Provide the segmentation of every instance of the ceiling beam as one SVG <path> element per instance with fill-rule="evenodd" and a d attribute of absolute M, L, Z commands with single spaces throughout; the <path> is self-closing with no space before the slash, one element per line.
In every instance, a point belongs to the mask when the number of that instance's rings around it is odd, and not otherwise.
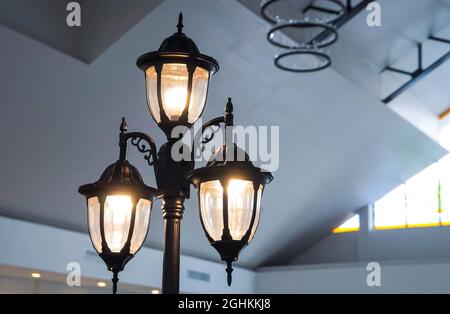
<path fill-rule="evenodd" d="M 399 73 L 404 75 L 408 75 L 412 78 L 409 80 L 388 96 L 382 100 L 384 104 L 387 104 L 400 95 L 406 91 L 419 81 L 428 75 L 441 65 L 447 61 L 450 57 L 450 51 L 449 51 L 435 61 L 429 66 L 424 69 L 422 67 L 422 45 L 420 42 L 418 45 L 418 67 L 415 71 L 411 72 L 404 71 L 396 68 L 390 67 L 386 67 L 383 71 L 387 70 L 388 71 Z M 450 44 L 450 40 L 433 36 L 430 36 L 429 39 L 436 41 Z"/>
<path fill-rule="evenodd" d="M 347 5 L 346 3 L 347 8 L 345 13 L 340 18 L 336 20 L 333 24 L 336 28 L 337 29 L 343 26 L 358 14 L 366 8 L 368 4 L 372 2 L 372 0 L 363 0 L 355 6 L 351 6 L 350 1 L 347 1 Z M 330 36 L 332 32 L 328 30 L 325 30 L 312 39 L 310 42 L 319 42 Z"/>

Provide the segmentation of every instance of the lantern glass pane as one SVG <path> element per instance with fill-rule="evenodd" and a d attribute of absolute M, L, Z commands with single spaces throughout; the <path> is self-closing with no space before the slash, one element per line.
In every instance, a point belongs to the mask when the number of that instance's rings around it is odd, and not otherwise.
<path fill-rule="evenodd" d="M 106 242 L 111 252 L 120 252 L 127 240 L 129 231 L 132 212 L 133 208 L 133 204 L 130 196 L 124 195 L 110 195 L 106 197 L 104 208 L 104 230 Z"/>
<path fill-rule="evenodd" d="M 95 249 L 98 253 L 102 253 L 102 244 L 100 228 L 100 205 L 99 201 L 97 197 L 90 197 L 87 202 L 88 202 L 88 219 L 89 233 L 90 237 Z"/>
<path fill-rule="evenodd" d="M 201 183 L 200 188 L 200 206 L 201 218 L 207 233 L 215 241 L 220 240 L 223 232 L 223 189 L 221 185 L 219 180 L 214 180 Z"/>
<path fill-rule="evenodd" d="M 209 72 L 201 67 L 197 67 L 194 72 L 193 76 L 193 80 L 191 96 L 188 115 L 188 121 L 193 124 L 200 116 L 203 111 L 206 101 L 208 87 L 209 81 Z"/>
<path fill-rule="evenodd" d="M 236 179 L 231 179 L 228 184 L 227 190 L 228 194 L 228 221 L 230 233 L 233 240 L 241 240 L 248 230 L 250 226 L 253 210 L 254 190 L 252 181 Z"/>
<path fill-rule="evenodd" d="M 163 65 L 161 75 L 161 94 L 164 111 L 170 121 L 177 121 L 181 116 L 186 106 L 188 91 L 188 78 L 189 76 L 186 64 L 179 64 L 171 63 Z"/>
<path fill-rule="evenodd" d="M 146 237 L 150 219 L 151 210 L 152 202 L 148 200 L 144 199 L 140 199 L 136 207 L 135 223 L 132 237 L 131 241 L 130 252 L 131 254 L 135 254 L 139 250 L 143 243 Z"/>
<path fill-rule="evenodd" d="M 147 100 L 147 104 L 152 115 L 156 122 L 159 123 L 161 120 L 159 105 L 157 94 L 157 73 L 154 66 L 150 66 L 146 71 L 146 82 Z"/>
<path fill-rule="evenodd" d="M 259 223 L 260 215 L 260 209 L 261 199 L 262 195 L 263 187 L 264 186 L 260 185 L 259 190 L 258 188 L 256 211 L 254 224 L 253 224 L 251 233 L 248 242 L 252 241 L 256 232 Z"/>

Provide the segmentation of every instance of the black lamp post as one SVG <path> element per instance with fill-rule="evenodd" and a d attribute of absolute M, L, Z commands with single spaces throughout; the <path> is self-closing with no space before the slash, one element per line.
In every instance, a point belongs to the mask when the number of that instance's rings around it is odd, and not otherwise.
<path fill-rule="evenodd" d="M 227 142 L 213 157 L 206 167 L 194 171 L 194 159 L 177 161 L 171 156 L 172 149 L 179 139 L 171 137 L 173 128 L 180 126 L 191 127 L 202 113 L 205 105 L 210 77 L 220 68 L 213 58 L 200 54 L 196 44 L 182 32 L 182 14 L 180 13 L 177 32 L 165 40 L 158 51 L 145 54 L 137 59 L 137 66 L 145 72 L 148 106 L 154 120 L 167 136 L 167 142 L 157 151 L 154 141 L 150 136 L 140 132 L 127 133 L 128 129 L 124 117 L 120 129 L 120 156 L 118 161 L 107 168 L 97 182 L 81 186 L 78 191 L 87 198 L 90 237 L 96 250 L 113 274 L 113 290 L 115 294 L 118 279 L 117 275 L 142 245 L 147 233 L 153 199 L 157 197 L 161 199 L 165 235 L 163 261 L 162 293 L 179 293 L 180 225 L 184 210 L 184 202 L 190 193 L 190 183 L 194 184 L 199 192 L 201 222 L 208 238 L 228 265 L 228 283 L 231 284 L 231 263 L 236 260 L 240 251 L 253 238 L 259 219 L 260 201 L 264 185 L 271 181 L 272 176 L 253 166 L 245 154 L 242 162 L 234 160 L 237 155 L 229 155 L 231 151 L 240 152 L 227 135 Z M 143 154 L 149 165 L 153 166 L 158 189 L 145 186 L 137 169 L 126 160 L 126 149 L 129 141 Z M 229 98 L 224 116 L 213 119 L 203 125 L 200 134 L 195 136 L 193 149 L 198 142 L 206 143 L 212 139 L 213 134 L 202 140 L 204 129 L 220 125 L 232 127 L 233 123 L 232 104 Z M 214 156 L 218 161 L 223 153 L 227 156 L 219 163 L 215 162 Z M 218 211 L 223 219 L 216 219 Z"/>

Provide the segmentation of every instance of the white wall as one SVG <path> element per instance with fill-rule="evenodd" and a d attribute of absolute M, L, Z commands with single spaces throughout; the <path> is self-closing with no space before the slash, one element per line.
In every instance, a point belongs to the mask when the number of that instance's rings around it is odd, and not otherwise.
<path fill-rule="evenodd" d="M 382 261 L 416 261 L 434 259 L 450 259 L 450 247 L 449 243 L 450 235 L 450 227 L 446 226 L 427 228 L 418 228 L 386 230 L 373 230 L 369 227 L 370 223 L 368 217 L 370 217 L 369 210 L 360 210 L 361 230 L 358 232 L 336 234 L 331 234 L 318 242 L 291 262 L 292 265 L 304 264 L 332 263 L 353 262 Z"/>
<path fill-rule="evenodd" d="M 41 294 L 39 293 L 48 294 L 111 294 L 111 289 L 109 288 L 81 287 L 70 287 L 64 284 L 56 282 L 23 278 L 0 276 L 0 294 Z M 120 287 L 118 291 L 122 294 L 130 292 Z"/>
<path fill-rule="evenodd" d="M 82 277 L 97 278 L 101 280 L 109 281 L 111 276 L 103 262 L 93 251 L 88 235 L 8 218 L 0 217 L 0 264 L 58 273 L 69 273 L 66 269 L 67 264 L 71 262 L 78 262 L 81 266 Z M 225 265 L 187 256 L 181 256 L 180 263 L 180 291 L 192 293 L 253 293 L 255 289 L 255 273 L 245 269 L 234 267 L 232 287 L 227 287 Z M 124 272 L 120 273 L 120 282 L 136 285 L 161 288 L 162 258 L 162 252 L 158 250 L 149 248 L 142 248 L 136 256 L 127 265 Z M 188 278 L 188 270 L 196 271 L 209 274 L 210 278 L 209 282 Z"/>
<path fill-rule="evenodd" d="M 450 271 L 450 227 L 416 228 L 392 230 L 371 230 L 370 225 L 370 208 L 365 208 L 359 211 L 362 229 L 358 232 L 331 234 L 320 241 L 298 257 L 288 267 L 276 267 L 259 269 L 257 273 L 256 288 L 257 293 L 450 293 L 450 279 L 447 275 Z M 368 287 L 366 280 L 368 273 L 366 267 L 369 262 L 378 262 L 381 266 L 381 287 Z"/>
<path fill-rule="evenodd" d="M 258 293 L 450 293 L 450 260 L 424 263 L 380 263 L 381 269 L 381 287 L 369 287 L 366 282 L 369 273 L 366 269 L 367 263 L 340 264 L 307 266 L 273 267 L 259 270 L 257 274 L 256 289 Z"/>
<path fill-rule="evenodd" d="M 402 233 L 398 230 L 382 231 L 370 234 L 370 239 L 361 240 L 358 233 L 334 235 L 328 239 L 323 240 L 323 246 L 319 245 L 303 256 L 304 262 L 308 255 L 310 260 L 325 262 L 324 256 L 335 259 L 333 264 L 297 265 L 259 269 L 255 272 L 239 268 L 234 269 L 232 288 L 226 287 L 224 265 L 222 264 L 185 256 L 181 256 L 181 291 L 193 293 L 367 293 L 391 293 L 450 292 L 450 279 L 446 274 L 450 273 L 450 259 L 422 261 L 418 262 L 404 261 L 388 262 L 383 259 L 420 257 L 418 253 L 430 256 L 445 252 L 449 257 L 448 240 L 450 232 L 447 228 L 412 229 Z M 65 268 L 68 262 L 76 261 L 80 263 L 83 277 L 94 278 L 108 282 L 111 276 L 104 264 L 92 251 L 91 244 L 87 235 L 7 218 L 0 217 L 0 264 L 63 274 L 67 273 Z M 160 251 L 149 248 L 143 248 L 120 275 L 120 283 L 125 284 L 160 288 L 162 255 Z M 0 292 L 27 293 L 41 292 L 54 293 L 108 293 L 109 290 L 101 290 L 90 287 L 83 287 L 76 291 L 57 283 L 42 282 L 37 286 L 36 282 L 23 278 L 9 278 L 2 276 L 0 280 Z M 367 271 L 367 262 L 348 262 L 363 258 L 381 263 L 381 287 L 369 288 L 366 283 Z M 194 270 L 210 274 L 210 283 L 187 278 L 187 270 Z M 384 258 L 372 258 L 374 251 Z M 357 248 L 363 243 L 367 244 L 366 248 Z M 430 240 L 433 233 L 434 242 Z M 393 238 L 399 239 L 396 243 Z"/>

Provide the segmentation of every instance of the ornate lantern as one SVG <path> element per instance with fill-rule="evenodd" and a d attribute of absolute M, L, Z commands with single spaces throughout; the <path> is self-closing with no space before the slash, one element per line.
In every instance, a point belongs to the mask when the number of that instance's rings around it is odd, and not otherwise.
<path fill-rule="evenodd" d="M 128 261 L 132 259 L 143 244 L 147 234 L 150 218 L 152 203 L 157 194 L 157 190 L 144 184 L 143 180 L 137 169 L 126 160 L 122 149 L 120 159 L 106 168 L 98 181 L 81 186 L 78 191 L 86 197 L 88 210 L 88 227 L 90 238 L 95 249 L 107 266 L 108 270 L 113 272 L 113 292 L 116 293 L 119 272 L 123 270 Z"/>
<path fill-rule="evenodd" d="M 168 137 L 175 126 L 182 125 L 189 127 L 199 118 L 203 111 L 206 101 L 210 77 L 220 69 L 217 61 L 210 57 L 200 53 L 196 43 L 182 32 L 182 15 L 180 12 L 177 32 L 164 40 L 158 51 L 149 52 L 138 58 L 137 64 L 140 69 L 145 72 L 147 92 L 147 103 L 152 117 Z"/>
<path fill-rule="evenodd" d="M 205 167 L 194 170 L 188 179 L 198 191 L 201 223 L 207 237 L 213 247 L 217 250 L 221 257 L 227 264 L 227 283 L 231 285 L 232 262 L 236 261 L 242 249 L 253 239 L 259 223 L 261 199 L 265 185 L 269 183 L 273 178 L 269 172 L 265 172 L 253 165 L 246 153 L 234 144 L 229 145 L 225 144 L 218 148 Z M 226 114 L 230 115 L 232 110 L 231 102 L 229 101 Z"/>

